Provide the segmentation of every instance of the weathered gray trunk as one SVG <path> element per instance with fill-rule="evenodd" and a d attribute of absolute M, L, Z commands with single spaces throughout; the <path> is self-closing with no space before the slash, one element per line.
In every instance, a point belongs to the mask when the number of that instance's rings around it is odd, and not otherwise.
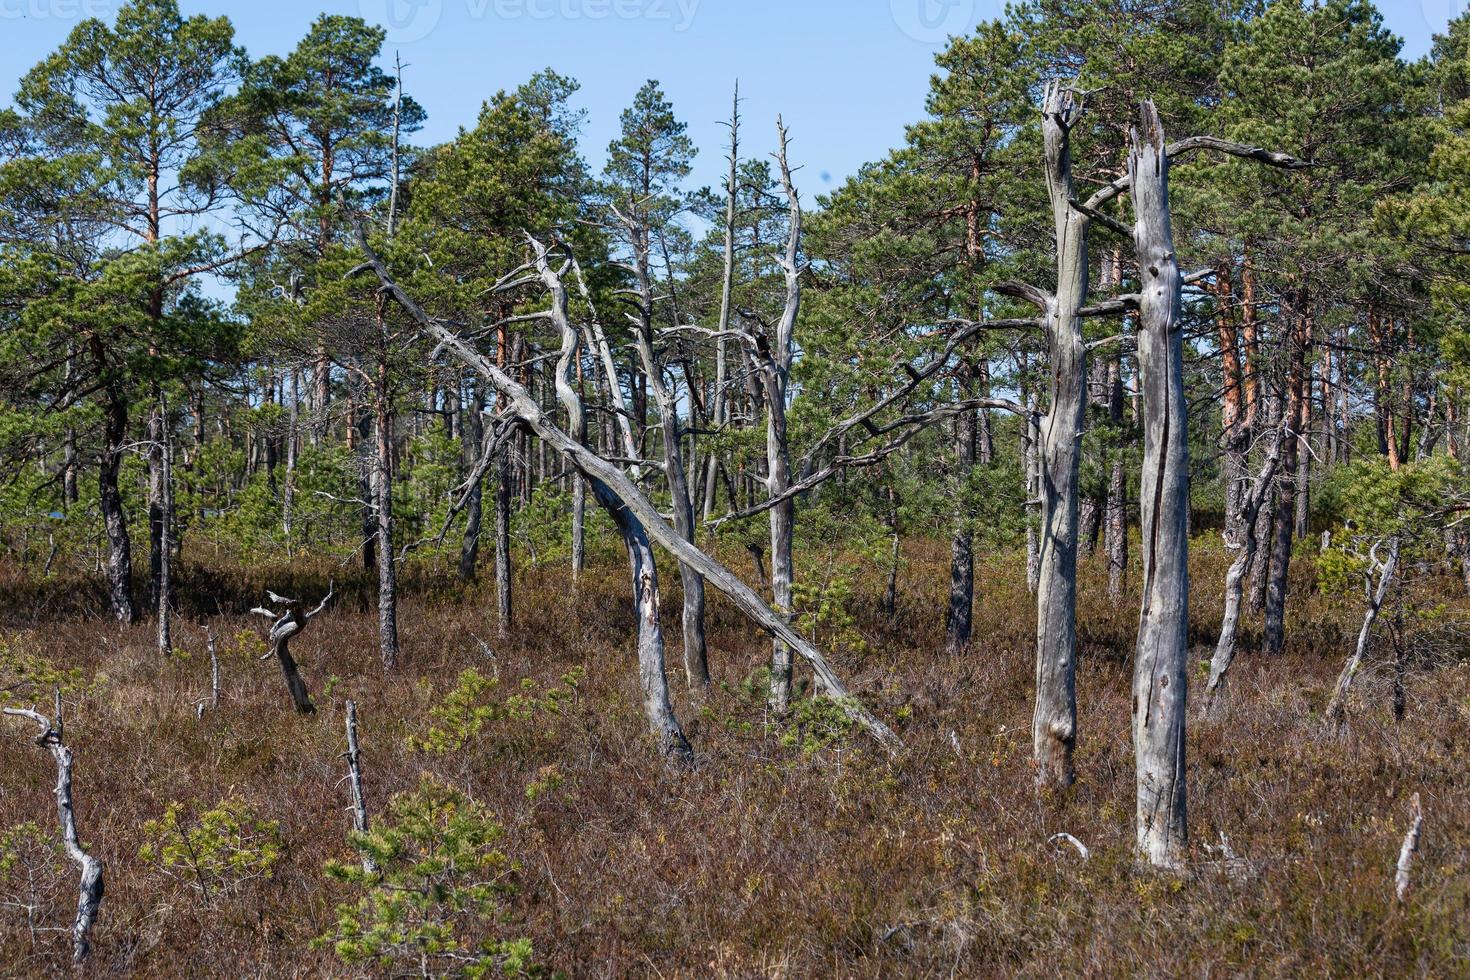
<path fill-rule="evenodd" d="M 793 612 L 794 545 L 794 500 L 785 496 L 791 485 L 791 466 L 786 414 L 786 400 L 794 352 L 794 331 L 802 298 L 798 257 L 802 231 L 802 209 L 792 181 L 786 153 L 788 141 L 785 125 L 778 119 L 778 161 L 782 185 L 788 201 L 788 238 L 784 252 L 777 257 L 786 283 L 785 305 L 759 369 L 767 409 L 766 454 L 766 487 L 769 497 L 782 499 L 770 510 L 771 580 L 773 604 L 777 613 L 789 622 Z M 769 702 L 773 711 L 783 715 L 788 709 L 793 680 L 793 650 L 779 635 L 773 641 Z"/>
<path fill-rule="evenodd" d="M 647 386 L 653 397 L 660 421 L 660 437 L 666 482 L 669 488 L 675 529 L 691 544 L 695 543 L 696 531 L 694 506 L 680 445 L 682 427 L 676 398 L 663 378 L 663 368 L 654 351 L 653 286 L 650 275 L 646 228 L 630 223 L 630 232 L 635 244 L 635 267 L 639 297 L 635 339 Z M 709 679 L 704 623 L 705 605 L 704 582 L 697 572 L 681 563 L 683 647 L 687 683 L 691 689 L 702 690 L 709 686 Z"/>
<path fill-rule="evenodd" d="M 729 127 L 731 139 L 728 156 L 721 292 L 721 302 L 716 341 L 716 374 L 711 421 L 718 430 L 730 422 L 729 400 L 726 388 L 728 384 L 727 343 L 726 335 L 730 328 L 734 274 L 734 245 L 737 215 L 739 147 L 739 90 L 736 84 Z M 708 521 L 714 507 L 719 473 L 721 464 L 716 454 L 711 453 L 707 461 L 702 500 L 703 518 Z"/>
<path fill-rule="evenodd" d="M 102 863 L 82 848 L 76 823 L 72 792 L 73 753 L 64 742 L 61 698 L 59 691 L 56 696 L 55 722 L 32 710 L 5 708 L 4 714 L 30 719 L 42 730 L 37 743 L 50 751 L 55 762 L 57 775 L 54 792 L 63 847 L 67 858 L 79 868 L 79 886 L 77 908 L 72 928 L 73 964 L 80 966 L 90 955 L 90 930 L 99 912 L 105 889 Z"/>
<path fill-rule="evenodd" d="M 634 597 L 640 682 L 646 719 L 662 753 L 687 763 L 692 761 L 692 750 L 672 710 L 667 681 L 663 635 L 660 619 L 657 570 L 653 548 L 642 522 L 602 481 L 588 474 L 593 493 L 620 532 L 628 554 Z M 561 333 L 561 349 L 554 380 L 556 395 L 568 417 L 567 433 L 559 433 L 571 446 L 586 451 L 586 420 L 582 402 L 570 376 L 571 366 L 577 355 L 581 336 L 571 324 L 567 311 L 567 295 L 561 276 L 550 267 L 544 247 L 533 241 L 538 272 L 552 297 L 551 318 Z"/>
<path fill-rule="evenodd" d="M 644 533 L 696 570 L 725 594 L 753 622 L 770 635 L 783 640 L 808 662 L 840 710 L 886 747 L 895 748 L 902 744 L 892 730 L 854 699 L 817 649 L 791 627 L 789 623 L 725 566 L 692 545 L 663 519 L 656 507 L 620 468 L 571 438 L 547 418 L 528 391 L 512 377 L 469 345 L 444 322 L 431 317 L 390 277 L 388 270 L 371 246 L 360 223 L 356 228 L 359 247 L 369 260 L 367 264 L 390 296 L 411 316 L 425 334 L 495 387 L 506 402 L 506 411 L 527 425 L 586 477 L 604 505 L 616 503 L 637 520 Z"/>
<path fill-rule="evenodd" d="M 586 495 L 585 482 L 580 475 L 572 475 L 572 543 L 571 566 L 574 583 L 579 580 L 585 566 L 585 529 Z"/>
<path fill-rule="evenodd" d="M 1279 433 L 1267 451 L 1267 457 L 1253 484 L 1247 485 L 1242 481 L 1237 518 L 1233 531 L 1227 526 L 1225 537 L 1227 547 L 1238 550 L 1238 554 L 1228 570 L 1225 581 L 1224 611 L 1221 630 L 1211 664 L 1205 697 L 1212 699 L 1217 697 L 1235 657 L 1246 573 L 1258 551 L 1257 529 L 1259 516 L 1269 498 L 1272 482 L 1279 463 L 1283 438 L 1291 438 L 1289 431 L 1285 436 Z"/>
<path fill-rule="evenodd" d="M 477 470 L 467 492 L 465 508 L 467 519 L 461 546 L 458 569 L 460 580 L 468 582 L 476 579 L 483 518 L 484 481 Z M 466 458 L 478 450 L 484 440 L 483 401 L 476 386 L 473 392 L 461 428 L 461 437 Z"/>
<path fill-rule="evenodd" d="M 1142 542 L 1142 600 L 1132 688 L 1133 735 L 1136 760 L 1136 842 L 1139 853 L 1154 866 L 1176 868 L 1183 864 L 1187 842 L 1185 739 L 1188 680 L 1188 517 L 1189 497 L 1188 408 L 1184 390 L 1181 309 L 1181 276 L 1172 238 L 1168 192 L 1168 167 L 1162 124 L 1151 101 L 1143 103 L 1140 129 L 1133 134 L 1129 165 L 1135 217 L 1134 240 L 1140 279 L 1138 358 L 1142 396 L 1144 447 L 1140 499 Z"/>
<path fill-rule="evenodd" d="M 1339 727 L 1346 721 L 1346 701 L 1351 684 L 1360 670 L 1371 640 L 1372 630 L 1395 581 L 1401 542 L 1395 537 L 1387 542 L 1387 557 L 1381 563 L 1377 556 L 1378 544 L 1372 549 L 1366 589 L 1368 604 L 1353 653 L 1345 665 L 1336 683 L 1332 698 L 1325 713 L 1328 724 Z M 1372 576 L 1375 572 L 1379 577 L 1375 588 L 1372 584 Z"/>
<path fill-rule="evenodd" d="M 1076 633 L 1076 582 L 1079 443 L 1086 407 L 1085 349 L 1079 312 L 1088 292 L 1087 216 L 1073 207 L 1074 189 L 1068 130 L 1078 109 L 1070 92 L 1053 85 L 1044 107 L 1043 133 L 1047 183 L 1056 229 L 1057 289 L 1044 310 L 1050 358 L 1049 409 L 1040 424 L 1040 480 L 1042 515 L 1038 555 L 1036 701 L 1033 723 L 1033 746 L 1039 784 L 1058 788 L 1070 786 L 1075 777 L 1073 754 L 1077 732 L 1075 681 Z"/>
<path fill-rule="evenodd" d="M 388 384 L 388 368 L 385 351 L 379 363 L 374 407 L 375 423 L 374 483 L 378 552 L 378 600 L 380 660 L 385 671 L 395 671 L 398 665 L 399 649 L 397 618 L 396 562 L 394 539 L 392 452 L 393 428 L 393 415 Z"/>
<path fill-rule="evenodd" d="M 159 448 L 158 473 L 160 484 L 159 570 L 157 583 L 156 634 L 157 647 L 160 657 L 167 657 L 171 652 L 172 558 L 172 529 L 174 525 L 174 504 L 173 481 L 174 448 L 166 400 L 160 395 L 159 404 L 159 425 L 158 432 L 161 444 Z"/>

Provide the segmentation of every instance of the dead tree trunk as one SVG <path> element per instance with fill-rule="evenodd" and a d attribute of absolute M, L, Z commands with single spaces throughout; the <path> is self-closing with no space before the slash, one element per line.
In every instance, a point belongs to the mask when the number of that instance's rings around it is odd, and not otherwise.
<path fill-rule="evenodd" d="M 721 302 L 716 341 L 716 373 L 711 422 L 717 430 L 728 424 L 731 416 L 727 388 L 728 382 L 727 335 L 730 329 L 735 258 L 734 252 L 739 184 L 739 90 L 737 82 L 729 126 L 731 139 L 728 158 L 721 292 Z M 708 520 L 714 507 L 721 462 L 716 453 L 711 452 L 707 461 L 702 500 L 703 519 Z"/>
<path fill-rule="evenodd" d="M 373 386 L 375 435 L 374 474 L 373 484 L 378 546 L 378 597 L 380 658 L 384 671 L 391 672 L 397 669 L 399 650 L 397 622 L 397 563 L 394 544 L 395 526 L 393 511 L 393 413 L 389 358 L 389 330 L 383 304 L 380 298 L 377 313 L 379 333 L 376 372 Z"/>
<path fill-rule="evenodd" d="M 1242 486 L 1239 496 L 1237 520 L 1233 532 L 1227 525 L 1226 546 L 1239 551 L 1227 572 L 1225 583 L 1224 612 L 1221 631 L 1211 663 L 1205 698 L 1212 700 L 1218 697 L 1235 655 L 1246 573 L 1255 558 L 1258 548 L 1257 529 L 1259 515 L 1267 501 L 1279 462 L 1283 440 L 1294 437 L 1288 426 L 1286 433 L 1279 433 L 1267 451 L 1267 457 L 1253 484 Z"/>
<path fill-rule="evenodd" d="M 1043 134 L 1046 180 L 1055 223 L 1057 286 L 1055 296 L 1030 288 L 1021 291 L 1043 311 L 1050 355 L 1050 405 L 1040 424 L 1040 485 L 1042 506 L 1037 597 L 1036 701 L 1033 722 L 1033 749 L 1039 785 L 1056 788 L 1069 787 L 1075 778 L 1073 755 L 1077 732 L 1075 680 L 1076 632 L 1075 612 L 1079 457 L 1079 440 L 1086 409 L 1085 352 L 1079 311 L 1086 298 L 1088 286 L 1087 215 L 1076 207 L 1069 133 L 1082 109 L 1073 92 L 1057 83 L 1048 87 L 1043 108 Z"/>
<path fill-rule="evenodd" d="M 1373 629 L 1386 599 L 1395 582 L 1401 541 L 1396 537 L 1387 540 L 1387 558 L 1380 560 L 1377 553 L 1384 542 L 1375 543 L 1370 551 L 1368 568 L 1365 573 L 1365 589 L 1367 607 L 1353 654 L 1346 663 L 1336 683 L 1333 695 L 1324 715 L 1330 725 L 1340 728 L 1346 721 L 1346 701 L 1350 686 L 1361 667 L 1369 646 Z M 1378 578 L 1376 589 L 1372 580 L 1376 574 Z"/>
<path fill-rule="evenodd" d="M 458 568 L 460 580 L 467 582 L 476 579 L 483 514 L 484 480 L 480 473 L 476 472 L 466 492 L 466 526 L 462 541 Z M 484 439 L 483 400 L 475 386 L 465 413 L 466 417 L 461 427 L 461 438 L 467 456 L 472 448 L 478 448 Z"/>
<path fill-rule="evenodd" d="M 172 529 L 174 525 L 174 509 L 173 476 L 174 451 L 171 425 L 166 398 L 160 393 L 158 405 L 158 424 L 157 433 L 161 444 L 158 448 L 157 475 L 159 482 L 159 527 L 158 531 L 159 557 L 156 594 L 157 648 L 161 658 L 167 658 L 171 652 L 172 556 Z"/>
<path fill-rule="evenodd" d="M 785 304 L 774 334 L 764 346 L 754 343 L 767 410 L 766 456 L 768 496 L 784 498 L 770 511 L 771 587 L 775 610 L 789 622 L 793 611 L 794 545 L 794 501 L 785 495 L 791 484 L 791 468 L 786 413 L 786 400 L 793 355 L 794 331 L 800 306 L 802 269 L 797 265 L 802 228 L 802 210 L 787 161 L 788 135 L 783 123 L 778 117 L 778 162 L 782 185 L 788 201 L 789 230 L 785 251 L 778 258 L 786 284 Z M 791 694 L 793 657 L 792 649 L 778 637 L 774 640 L 769 699 L 772 710 L 779 715 L 787 711 Z"/>
<path fill-rule="evenodd" d="M 594 477 L 589 477 L 593 493 L 612 519 L 623 538 L 629 558 L 635 604 L 639 669 L 645 716 L 663 754 L 687 763 L 692 762 L 691 748 L 673 712 L 668 690 L 663 635 L 660 621 L 657 571 L 653 547 L 641 522 L 605 484 Z M 564 435 L 574 446 L 585 449 L 586 437 L 585 409 L 570 376 L 571 365 L 576 357 L 581 339 L 567 314 L 567 296 L 561 273 L 551 267 L 544 246 L 532 239 L 538 273 L 552 298 L 549 317 L 560 331 L 562 345 L 555 375 L 556 394 L 568 416 L 568 429 Z"/>
<path fill-rule="evenodd" d="M 268 591 L 269 602 L 279 608 L 275 611 L 262 607 L 255 608 L 250 612 L 273 620 L 269 636 L 271 647 L 266 656 L 276 657 L 296 711 L 301 714 L 313 714 L 316 709 L 289 649 L 289 641 L 302 632 L 308 623 L 323 611 L 333 596 L 335 590 L 329 587 L 329 592 L 314 610 L 306 612 L 302 600 L 285 598 Z"/>
<path fill-rule="evenodd" d="M 57 778 L 54 792 L 63 844 L 68 858 L 78 867 L 80 874 L 78 903 L 72 929 L 73 963 L 80 965 L 88 958 L 90 951 L 89 933 L 98 913 L 103 898 L 105 886 L 102 863 L 83 849 L 77 829 L 72 794 L 73 752 L 65 745 L 60 694 L 58 690 L 56 698 L 55 725 L 46 717 L 32 710 L 5 708 L 4 714 L 30 719 L 42 730 L 35 743 L 50 751 L 56 764 Z"/>
<path fill-rule="evenodd" d="M 500 639 L 505 640 L 510 637 L 513 624 L 513 572 L 510 539 L 512 476 L 507 447 L 497 448 L 494 467 L 495 481 L 495 571 L 497 614 L 497 631 Z"/>
<path fill-rule="evenodd" d="M 902 743 L 892 731 L 851 696 L 820 652 L 726 567 L 692 545 L 662 518 L 657 508 L 619 468 L 567 435 L 550 420 L 525 388 L 463 340 L 448 322 L 430 316 L 397 284 L 371 245 L 360 221 L 355 225 L 358 244 L 368 261 L 356 271 L 372 271 L 387 292 L 407 312 L 425 334 L 495 387 L 504 399 L 506 411 L 523 422 L 587 479 L 604 506 L 621 505 L 613 515 L 615 522 L 623 512 L 637 521 L 638 528 L 725 593 L 742 612 L 767 633 L 784 641 L 808 661 L 840 709 L 886 747 L 895 748 Z"/>
<path fill-rule="evenodd" d="M 1188 411 L 1183 375 L 1181 274 L 1173 244 L 1168 193 L 1168 168 L 1162 124 L 1152 102 L 1142 104 L 1140 129 L 1133 133 L 1129 169 L 1135 217 L 1133 233 L 1140 278 L 1138 352 L 1145 441 L 1140 497 L 1143 562 L 1142 604 L 1134 664 L 1132 708 L 1136 772 L 1137 851 L 1155 867 L 1181 867 L 1188 838 L 1187 821 L 1185 738 L 1188 679 L 1188 518 L 1189 496 Z"/>
<path fill-rule="evenodd" d="M 354 821 L 354 831 L 360 835 L 368 833 L 369 825 L 363 788 L 357 729 L 356 702 L 350 699 L 345 704 L 345 725 L 348 750 L 345 756 L 348 764 Z M 376 861 L 365 851 L 362 862 L 365 873 L 374 874 L 377 870 Z"/>
<path fill-rule="evenodd" d="M 636 215 L 618 213 L 633 243 L 635 276 L 637 284 L 636 314 L 631 315 L 635 326 L 635 343 L 643 369 L 643 374 L 659 415 L 664 474 L 669 488 L 675 527 L 692 545 L 695 541 L 694 503 L 681 450 L 682 427 L 676 396 L 664 379 L 664 366 L 656 354 L 653 320 L 653 286 L 649 265 L 649 230 Z M 681 563 L 683 646 L 687 681 L 691 689 L 704 690 L 709 684 L 704 623 L 705 604 L 704 581 L 694 570 Z"/>

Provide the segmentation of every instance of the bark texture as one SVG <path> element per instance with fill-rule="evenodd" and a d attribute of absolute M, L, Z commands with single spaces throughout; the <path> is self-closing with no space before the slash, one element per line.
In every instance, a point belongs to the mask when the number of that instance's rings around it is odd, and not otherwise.
<path fill-rule="evenodd" d="M 1168 167 L 1162 124 L 1153 103 L 1145 101 L 1128 162 L 1135 215 L 1134 238 L 1140 278 L 1138 353 L 1143 415 L 1144 447 L 1140 499 L 1143 574 L 1141 615 L 1134 661 L 1132 707 L 1136 773 L 1136 842 L 1139 853 L 1155 867 L 1182 867 L 1188 840 L 1185 757 L 1187 702 L 1189 457 L 1181 323 L 1181 275 L 1173 245 L 1168 194 Z"/>

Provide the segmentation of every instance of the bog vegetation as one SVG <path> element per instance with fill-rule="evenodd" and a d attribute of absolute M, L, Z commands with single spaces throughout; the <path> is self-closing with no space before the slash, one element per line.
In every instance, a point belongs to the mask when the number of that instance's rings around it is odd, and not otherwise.
<path fill-rule="evenodd" d="M 948 45 L 904 143 L 821 199 L 802 197 L 799 145 L 782 120 L 748 120 L 732 90 L 720 185 L 690 187 L 696 148 L 657 81 L 636 92 L 599 173 L 584 160 L 575 80 L 551 68 L 491 97 L 447 144 L 416 145 L 424 113 L 376 25 L 323 14 L 288 55 L 256 59 L 236 46 L 228 17 L 183 16 L 172 0 L 134 0 L 111 23 L 89 20 L 23 78 L 0 122 L 0 525 L 0 972 L 195 975 L 861 975 L 1014 974 L 1459 974 L 1470 970 L 1470 771 L 1463 744 L 1470 704 L 1470 15 L 1411 63 L 1365 0 L 1028 0 Z"/>

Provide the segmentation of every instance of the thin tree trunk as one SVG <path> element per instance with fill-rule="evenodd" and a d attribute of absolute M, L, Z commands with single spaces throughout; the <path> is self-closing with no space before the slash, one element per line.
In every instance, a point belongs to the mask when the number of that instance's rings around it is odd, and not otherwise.
<path fill-rule="evenodd" d="M 1397 537 L 1388 541 L 1388 557 L 1380 564 L 1377 559 L 1376 545 L 1371 556 L 1370 575 L 1376 572 L 1379 576 L 1376 589 L 1372 587 L 1370 576 L 1367 595 L 1368 605 L 1353 653 L 1345 665 L 1336 683 L 1332 698 L 1324 715 L 1332 726 L 1341 727 L 1346 718 L 1346 700 L 1350 686 L 1360 669 L 1370 642 L 1373 628 L 1395 580 L 1401 543 Z"/>
<path fill-rule="evenodd" d="M 974 411 L 966 411 L 955 420 L 954 447 L 956 469 L 949 598 L 946 616 L 946 648 L 952 654 L 959 653 L 969 646 L 972 630 L 974 587 L 974 567 L 972 518 L 969 503 L 969 479 L 976 459 L 976 424 Z M 971 373 L 967 367 L 961 367 L 958 394 L 964 400 L 971 395 Z"/>
<path fill-rule="evenodd" d="M 399 644 L 397 622 L 397 592 L 393 505 L 393 417 L 390 385 L 386 320 L 381 305 L 378 311 L 380 334 L 376 383 L 374 387 L 375 452 L 374 479 L 378 549 L 379 588 L 378 593 L 380 657 L 384 671 L 392 672 L 398 668 Z"/>
<path fill-rule="evenodd" d="M 110 601 L 114 617 L 123 624 L 133 624 L 140 616 L 134 601 L 130 541 L 119 479 L 127 433 L 127 406 L 121 396 L 110 392 L 104 406 L 104 422 L 103 445 L 99 465 L 99 502 L 109 546 L 107 568 Z"/>
<path fill-rule="evenodd" d="M 158 409 L 159 424 L 158 431 L 161 442 L 159 457 L 159 476 L 161 492 L 160 509 L 160 560 L 156 608 L 157 628 L 157 648 L 161 659 L 171 655 L 172 551 L 172 529 L 174 525 L 173 465 L 174 455 L 171 428 L 166 399 L 160 394 Z"/>
<path fill-rule="evenodd" d="M 483 515 L 484 481 L 477 470 L 466 497 L 466 527 L 462 541 L 458 568 L 460 579 L 466 582 L 476 579 Z M 466 456 L 478 450 L 484 440 L 483 401 L 476 384 L 472 389 L 465 420 L 461 427 L 462 443 Z"/>
<path fill-rule="evenodd" d="M 1255 481 L 1242 495 L 1236 537 L 1226 531 L 1226 547 L 1237 548 L 1239 552 L 1226 574 L 1224 610 L 1221 631 L 1211 663 L 1205 696 L 1212 702 L 1218 697 L 1222 686 L 1235 657 L 1245 578 L 1258 549 L 1258 518 L 1269 498 L 1271 488 L 1280 460 L 1283 440 L 1295 435 L 1288 429 L 1286 433 L 1279 433 L 1267 452 L 1267 458 Z"/>
<path fill-rule="evenodd" d="M 513 573 L 510 543 L 511 503 L 512 490 L 510 466 L 506 449 L 499 449 L 495 464 L 495 569 L 498 637 L 503 641 L 510 637 L 513 624 Z"/>

